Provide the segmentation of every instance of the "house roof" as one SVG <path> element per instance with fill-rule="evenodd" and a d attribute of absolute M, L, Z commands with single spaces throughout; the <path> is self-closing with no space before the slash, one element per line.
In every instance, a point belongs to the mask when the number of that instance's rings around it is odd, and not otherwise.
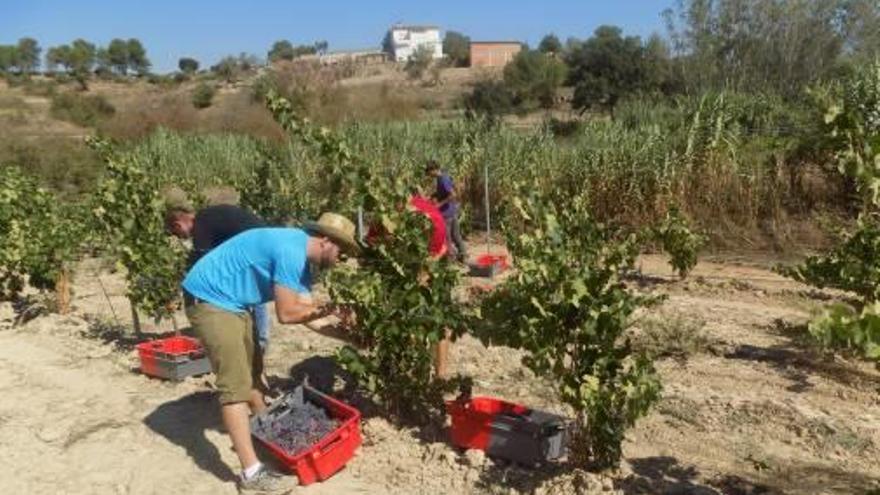
<path fill-rule="evenodd" d="M 415 31 L 420 32 L 432 30 L 439 30 L 439 27 L 434 25 L 411 25 L 397 24 L 392 26 L 392 30 L 400 30 Z"/>

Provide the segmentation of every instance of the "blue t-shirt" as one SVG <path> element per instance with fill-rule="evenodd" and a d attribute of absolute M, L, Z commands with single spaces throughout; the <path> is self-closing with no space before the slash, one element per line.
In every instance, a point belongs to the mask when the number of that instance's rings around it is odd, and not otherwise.
<path fill-rule="evenodd" d="M 253 306 L 266 303 L 273 299 L 273 285 L 278 284 L 303 295 L 310 295 L 311 281 L 306 253 L 308 236 L 303 230 L 292 228 L 257 228 L 246 231 L 231 238 L 199 259 L 186 276 L 182 284 L 183 288 L 195 298 L 232 312 L 242 312 Z"/>
<path fill-rule="evenodd" d="M 436 180 L 436 189 L 434 197 L 439 201 L 442 201 L 446 199 L 452 194 L 453 188 L 453 182 L 450 176 L 443 172 Z M 457 203 L 454 201 L 450 201 L 439 208 L 444 218 L 449 218 L 455 216 L 457 209 Z"/>

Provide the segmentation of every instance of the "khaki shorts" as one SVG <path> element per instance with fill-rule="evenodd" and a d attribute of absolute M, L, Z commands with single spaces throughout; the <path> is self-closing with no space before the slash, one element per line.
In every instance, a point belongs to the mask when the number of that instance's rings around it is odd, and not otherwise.
<path fill-rule="evenodd" d="M 254 344 L 254 330 L 251 316 L 248 312 L 236 313 L 227 311 L 202 302 L 187 307 L 186 313 L 193 327 L 196 337 L 200 339 L 205 348 L 216 377 L 216 385 L 220 393 L 220 403 L 225 404 L 250 401 L 252 391 L 260 383 L 264 360 Z"/>

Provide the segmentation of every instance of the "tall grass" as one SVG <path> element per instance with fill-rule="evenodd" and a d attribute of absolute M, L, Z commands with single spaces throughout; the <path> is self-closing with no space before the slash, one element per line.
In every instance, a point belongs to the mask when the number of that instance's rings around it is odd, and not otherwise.
<path fill-rule="evenodd" d="M 664 104 L 637 103 L 621 109 L 616 120 L 596 120 L 585 123 L 577 133 L 563 139 L 554 137 L 546 127 L 523 131 L 467 120 L 355 124 L 337 129 L 350 145 L 354 156 L 391 175 L 419 180 L 424 162 L 430 158 L 438 160 L 457 180 L 468 219 L 476 226 L 483 217 L 483 169 L 488 166 L 492 212 L 502 216 L 517 181 L 531 180 L 564 198 L 586 191 L 594 214 L 602 220 L 637 226 L 660 219 L 670 205 L 676 205 L 712 231 L 727 225 L 754 228 L 808 212 L 804 205 L 815 205 L 824 192 L 796 183 L 792 170 L 811 166 L 792 153 L 807 131 L 787 123 L 787 134 L 778 133 L 781 118 L 789 118 L 786 112 L 766 113 L 776 102 L 742 104 L 749 99 L 736 95 L 719 94 Z M 261 158 L 261 149 L 270 149 L 280 158 L 290 179 L 306 189 L 323 180 L 324 162 L 295 142 L 270 143 L 239 135 L 185 135 L 161 130 L 131 149 L 146 166 L 203 184 L 234 183 L 252 173 Z"/>

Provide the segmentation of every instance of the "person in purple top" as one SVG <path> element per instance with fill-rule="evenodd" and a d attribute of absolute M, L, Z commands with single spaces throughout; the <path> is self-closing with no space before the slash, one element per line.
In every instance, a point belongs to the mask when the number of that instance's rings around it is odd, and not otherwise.
<path fill-rule="evenodd" d="M 450 254 L 455 256 L 458 261 L 464 263 L 467 257 L 466 247 L 462 238 L 458 218 L 458 201 L 456 189 L 450 176 L 442 170 L 436 160 L 429 160 L 426 165 L 426 173 L 436 179 L 436 188 L 432 197 L 436 202 L 446 224 L 447 242 Z"/>

